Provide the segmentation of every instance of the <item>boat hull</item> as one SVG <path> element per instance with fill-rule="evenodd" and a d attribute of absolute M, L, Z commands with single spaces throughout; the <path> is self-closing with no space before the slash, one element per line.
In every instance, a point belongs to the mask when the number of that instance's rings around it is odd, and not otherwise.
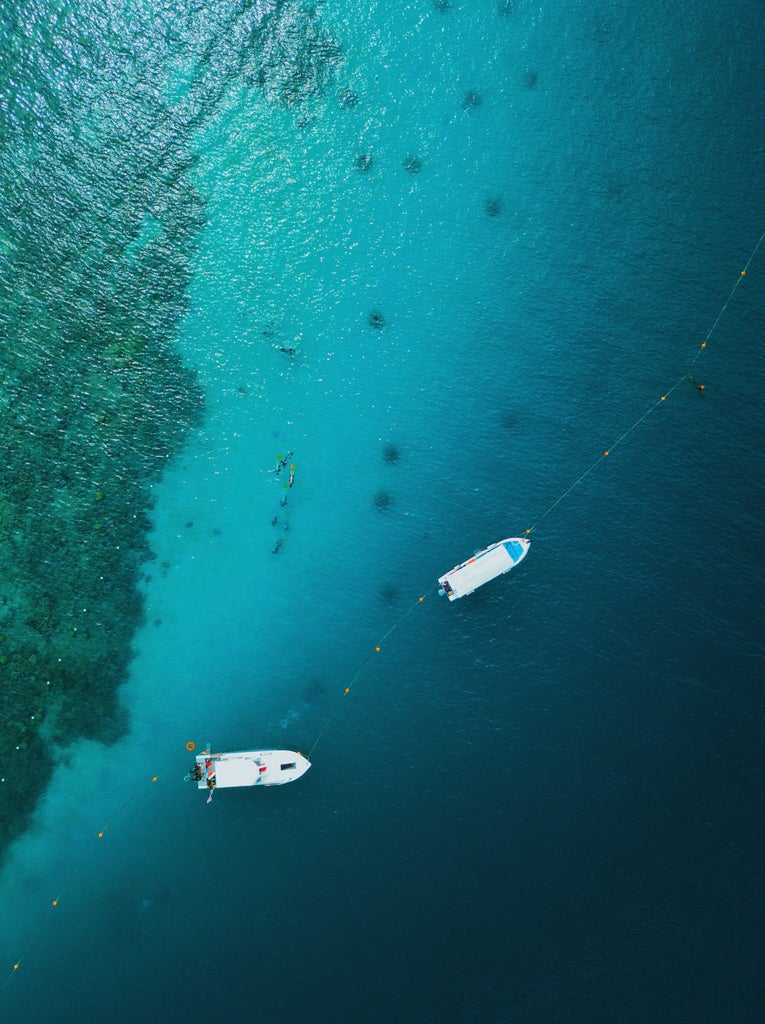
<path fill-rule="evenodd" d="M 289 783 L 298 780 L 310 767 L 310 762 L 299 752 L 287 750 L 254 750 L 223 753 L 204 752 L 196 756 L 196 764 L 201 770 L 201 778 L 197 779 L 198 789 L 248 787 L 255 786 L 264 787 Z"/>
<path fill-rule="evenodd" d="M 528 537 L 504 539 L 480 551 L 439 578 L 439 584 L 450 601 L 469 595 L 480 586 L 516 567 L 527 556 L 531 543 Z"/>

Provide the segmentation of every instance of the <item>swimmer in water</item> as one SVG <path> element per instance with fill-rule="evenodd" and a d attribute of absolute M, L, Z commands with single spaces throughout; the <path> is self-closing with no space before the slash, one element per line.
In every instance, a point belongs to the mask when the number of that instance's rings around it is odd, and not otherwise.
<path fill-rule="evenodd" d="M 294 464 L 290 464 L 290 471 L 288 484 L 289 488 L 293 488 L 295 473 L 295 468 L 296 468 Z"/>

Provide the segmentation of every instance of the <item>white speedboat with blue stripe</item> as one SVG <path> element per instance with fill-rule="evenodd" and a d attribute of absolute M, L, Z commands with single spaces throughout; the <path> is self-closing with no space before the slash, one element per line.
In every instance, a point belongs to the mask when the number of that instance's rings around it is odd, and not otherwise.
<path fill-rule="evenodd" d="M 445 594 L 452 601 L 470 594 L 479 587 L 500 575 L 507 573 L 522 561 L 528 553 L 531 543 L 530 538 L 519 538 L 515 537 L 499 541 L 480 551 L 439 578 L 440 589 L 438 593 Z"/>

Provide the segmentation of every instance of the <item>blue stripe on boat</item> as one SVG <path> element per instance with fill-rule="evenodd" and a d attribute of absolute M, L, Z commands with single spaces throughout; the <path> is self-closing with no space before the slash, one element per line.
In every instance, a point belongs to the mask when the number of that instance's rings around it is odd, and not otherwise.
<path fill-rule="evenodd" d="M 523 545 L 516 540 L 505 542 L 504 546 L 508 554 L 515 564 L 517 563 L 523 555 L 524 549 Z"/>

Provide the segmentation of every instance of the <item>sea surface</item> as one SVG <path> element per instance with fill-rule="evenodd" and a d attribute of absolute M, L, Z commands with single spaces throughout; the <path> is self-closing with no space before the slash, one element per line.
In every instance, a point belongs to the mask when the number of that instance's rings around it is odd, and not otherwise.
<path fill-rule="evenodd" d="M 5 1022 L 244 1021 L 477 1024 L 746 1024 L 761 1020 L 763 1001 L 763 738 L 765 503 L 765 201 L 765 7 L 751 2 L 415 0 L 359 3 L 0 0 L 2 403 L 6 474 L 0 515 L 4 813 L 24 831 L 5 847 L 0 875 L 0 1018 Z M 192 745 L 227 750 L 277 746 L 309 753 L 312 769 L 292 786 L 202 794 L 185 780 Z M 487 543 L 531 529 L 531 554 L 513 573 L 454 604 L 437 595 L 437 577 Z"/>

